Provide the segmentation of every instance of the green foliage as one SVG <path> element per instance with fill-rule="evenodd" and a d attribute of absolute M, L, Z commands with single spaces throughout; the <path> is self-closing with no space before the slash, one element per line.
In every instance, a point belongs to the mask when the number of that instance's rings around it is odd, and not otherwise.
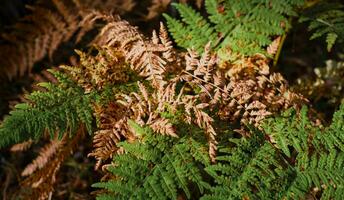
<path fill-rule="evenodd" d="M 124 148 L 125 153 L 114 157 L 113 164 L 107 169 L 116 176 L 109 181 L 94 184 L 93 186 L 106 189 L 107 193 L 100 195 L 97 199 L 176 199 L 181 195 L 189 199 L 202 199 L 206 200 L 219 199 L 303 199 L 308 195 L 313 195 L 325 199 L 343 199 L 344 176 L 341 174 L 344 169 L 343 133 L 344 129 L 344 104 L 340 109 L 334 115 L 332 124 L 326 128 L 320 128 L 312 124 L 307 116 L 307 109 L 303 108 L 300 113 L 289 110 L 279 117 L 269 119 L 264 123 L 263 131 L 251 130 L 252 136 L 239 138 L 224 137 L 219 143 L 220 148 L 215 163 L 210 163 L 206 150 L 207 146 L 205 140 L 200 140 L 201 135 L 196 127 L 181 125 L 177 126 L 178 133 L 182 133 L 180 138 L 172 138 L 153 133 L 149 127 L 142 127 L 133 122 L 129 122 L 130 126 L 140 135 L 140 139 L 133 143 L 123 142 L 119 145 Z"/>
<path fill-rule="evenodd" d="M 232 139 L 231 141 L 234 145 L 220 149 L 221 155 L 217 157 L 218 163 L 214 165 L 209 166 L 205 169 L 215 180 L 216 185 L 211 188 L 211 193 L 201 198 L 206 200 L 225 199 L 279 199 L 280 195 L 279 192 L 285 190 L 288 183 L 293 176 L 292 168 L 287 163 L 274 148 L 272 145 L 266 142 L 262 134 L 258 132 L 257 134 L 250 138 Z"/>
<path fill-rule="evenodd" d="M 292 26 L 289 22 L 288 17 L 297 15 L 294 9 L 303 4 L 304 0 L 297 0 L 283 1 L 275 0 L 271 1 L 259 0 L 246 0 L 236 1 L 226 0 L 222 1 L 214 0 L 206 0 L 205 4 L 208 15 L 208 20 L 204 19 L 201 15 L 188 6 L 183 4 L 174 4 L 181 16 L 182 21 L 173 18 L 167 15 L 164 15 L 167 21 L 168 28 L 178 45 L 185 48 L 194 48 L 200 52 L 202 51 L 204 46 L 210 41 L 212 45 L 215 49 L 221 49 L 221 52 L 225 52 L 229 49 L 247 55 L 252 55 L 256 53 L 265 53 L 263 48 L 270 44 L 272 36 L 282 35 Z"/>
<path fill-rule="evenodd" d="M 309 23 L 308 29 L 313 33 L 310 39 L 314 39 L 325 36 L 327 44 L 327 50 L 330 51 L 333 46 L 336 42 L 344 42 L 344 5 L 339 3 L 335 3 L 323 2 L 316 5 L 307 9 L 299 21 L 301 22 L 305 22 Z"/>
<path fill-rule="evenodd" d="M 0 147 L 11 144 L 20 142 L 29 139 L 39 139 L 47 129 L 51 136 L 58 132 L 60 138 L 65 132 L 73 133 L 78 127 L 81 122 L 86 125 L 88 131 L 91 133 L 92 129 L 93 113 L 91 100 L 97 95 L 93 93 L 88 94 L 84 94 L 84 90 L 68 78 L 65 74 L 58 72 L 53 72 L 54 76 L 58 79 L 59 83 L 55 85 L 51 83 L 39 83 L 40 86 L 46 89 L 46 91 L 36 91 L 26 97 L 31 102 L 17 105 L 15 110 L 11 111 L 9 116 L 5 118 L 0 128 Z"/>
<path fill-rule="evenodd" d="M 124 147 L 125 153 L 114 157 L 113 164 L 107 169 L 117 177 L 107 182 L 95 183 L 93 187 L 104 188 L 108 190 L 107 194 L 100 195 L 97 199 L 176 199 L 181 193 L 189 199 L 204 193 L 205 189 L 211 187 L 203 180 L 202 167 L 210 165 L 206 143 L 197 140 L 196 133 L 199 133 L 198 137 L 203 137 L 202 131 L 190 125 L 181 125 L 184 133 L 190 132 L 196 134 L 192 137 L 185 136 L 178 138 L 168 137 L 153 133 L 151 129 L 147 127 L 141 127 L 130 120 L 129 125 L 140 135 L 141 141 L 138 140 L 133 143 L 125 142 L 120 143 L 119 146 Z"/>
<path fill-rule="evenodd" d="M 287 112 L 282 116 L 268 120 L 264 127 L 267 134 L 275 141 L 276 147 L 280 149 L 287 156 L 291 158 L 295 156 L 295 165 L 294 170 L 296 174 L 295 178 L 290 185 L 283 196 L 294 199 L 304 198 L 307 193 L 311 190 L 319 190 L 323 192 L 319 196 L 323 199 L 343 199 L 344 178 L 342 172 L 344 169 L 344 104 L 342 104 L 340 108 L 334 115 L 332 123 L 329 127 L 322 129 L 311 124 L 307 116 L 307 109 L 303 108 L 298 116 L 291 111 Z"/>

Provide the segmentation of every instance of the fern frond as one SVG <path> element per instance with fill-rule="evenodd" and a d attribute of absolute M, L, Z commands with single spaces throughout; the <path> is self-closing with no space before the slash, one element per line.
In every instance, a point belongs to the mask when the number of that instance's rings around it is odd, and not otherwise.
<path fill-rule="evenodd" d="M 214 178 L 216 184 L 211 189 L 211 193 L 202 197 L 201 199 L 241 199 L 245 198 L 254 199 L 277 199 L 279 190 L 283 190 L 288 181 L 289 178 L 293 177 L 293 173 L 284 160 L 279 158 L 278 152 L 276 152 L 271 144 L 265 143 L 261 133 L 257 133 L 249 139 L 243 138 L 231 141 L 235 143 L 234 147 L 226 147 L 220 149 L 216 164 L 205 168 L 208 174 Z"/>
<path fill-rule="evenodd" d="M 264 126 L 264 129 L 269 136 L 274 145 L 281 150 L 287 157 L 291 157 L 292 153 L 296 154 L 295 167 L 296 176 L 288 188 L 283 195 L 291 199 L 298 198 L 304 198 L 307 191 L 312 190 L 322 191 L 321 198 L 331 198 L 340 199 L 342 196 L 341 192 L 344 184 L 344 179 L 341 175 L 344 166 L 343 163 L 344 159 L 343 155 L 344 149 L 343 137 L 342 135 L 344 124 L 344 104 L 340 108 L 334 115 L 332 123 L 329 127 L 322 129 L 316 126 L 312 125 L 307 116 L 307 108 L 302 109 L 299 116 L 290 111 L 283 116 L 268 120 Z"/>
<path fill-rule="evenodd" d="M 108 16 L 98 13 L 93 13 L 88 17 L 92 20 L 101 19 L 107 21 L 107 25 L 102 29 L 100 34 L 95 39 L 94 43 L 101 46 L 105 45 L 115 47 L 117 47 L 124 52 L 125 59 L 130 65 L 133 70 L 138 72 L 142 76 L 146 77 L 150 80 L 154 80 L 155 84 L 159 84 L 163 78 L 163 74 L 167 71 L 174 70 L 176 64 L 169 62 L 172 51 L 171 46 L 165 44 L 169 44 L 167 40 L 167 34 L 163 33 L 160 34 L 160 38 L 157 38 L 151 41 L 146 39 L 138 32 L 136 27 L 130 26 L 128 22 L 117 19 L 112 16 Z M 168 69 L 167 64 L 171 64 Z M 161 40 L 164 43 L 160 43 Z"/>
<path fill-rule="evenodd" d="M 109 103 L 109 105 L 102 107 L 95 107 L 95 114 L 97 118 L 99 124 L 98 125 L 99 130 L 94 133 L 93 142 L 94 150 L 87 156 L 92 156 L 96 158 L 97 162 L 94 169 L 98 169 L 103 163 L 114 155 L 123 151 L 124 150 L 117 146 L 117 143 L 125 139 L 129 141 L 133 141 L 136 137 L 129 131 L 129 127 L 127 125 L 126 108 L 118 104 Z"/>
<path fill-rule="evenodd" d="M 24 142 L 13 145 L 10 149 L 10 151 L 14 152 L 18 152 L 27 150 L 28 149 L 32 146 L 33 142 L 30 138 L 28 141 L 24 141 Z"/>
<path fill-rule="evenodd" d="M 61 141 L 56 139 L 55 139 L 53 140 L 52 140 L 40 150 L 39 155 L 36 159 L 33 160 L 30 164 L 26 166 L 21 175 L 23 176 L 27 176 L 32 174 L 33 173 L 37 170 L 43 168 L 52 158 L 62 146 L 64 140 L 62 139 Z"/>
<path fill-rule="evenodd" d="M 322 191 L 321 199 L 339 199 L 343 198 L 343 192 L 344 177 L 342 173 L 344 161 L 344 153 L 342 152 L 338 153 L 334 152 L 330 152 L 329 154 L 325 153 L 320 155 L 315 155 L 311 157 L 309 161 L 309 165 L 297 170 L 297 174 L 295 180 L 291 183 L 289 188 L 285 192 L 285 196 L 289 199 L 301 198 L 305 198 L 307 192 L 311 189 L 315 191 Z"/>
<path fill-rule="evenodd" d="M 83 52 L 76 50 L 80 57 L 80 66 L 61 66 L 61 68 L 68 70 L 71 75 L 72 75 L 73 79 L 77 81 L 78 85 L 83 87 L 87 93 L 93 90 L 101 90 L 108 85 L 112 85 L 120 83 L 126 83 L 129 79 L 126 71 L 128 71 L 122 52 L 116 51 L 116 49 L 107 48 L 95 47 L 97 51 L 97 56 L 92 56 Z"/>
<path fill-rule="evenodd" d="M 327 50 L 330 51 L 336 42 L 342 43 L 344 40 L 344 10 L 343 12 L 344 5 L 340 3 L 323 2 L 315 5 L 315 6 L 309 8 L 305 12 L 301 17 L 299 21 L 301 22 L 305 22 L 309 23 L 308 29 L 313 33 L 310 39 L 314 39 L 325 36 L 327 45 Z"/>
<path fill-rule="evenodd" d="M 5 42 L 1 46 L 0 75 L 3 80 L 11 79 L 24 76 L 27 73 L 31 73 L 35 63 L 47 57 L 51 60 L 55 51 L 65 42 L 70 41 L 74 44 L 78 43 L 85 34 L 95 26 L 92 24 L 81 24 L 84 17 L 89 14 L 88 10 L 95 9 L 102 12 L 109 11 L 113 8 L 122 13 L 129 11 L 133 8 L 134 3 L 130 1 L 109 0 L 103 1 L 92 1 L 86 0 L 64 1 L 49 0 L 47 1 L 39 1 L 29 9 L 33 11 L 30 15 L 24 17 L 21 21 L 14 25 L 11 32 L 1 35 Z M 77 39 L 72 38 L 75 34 Z"/>
<path fill-rule="evenodd" d="M 42 200 L 47 199 L 52 195 L 52 193 L 56 187 L 55 184 L 59 178 L 58 173 L 64 161 L 75 151 L 79 144 L 82 140 L 86 132 L 84 126 L 80 124 L 75 134 L 71 138 L 65 137 L 60 141 L 57 141 L 61 144 L 64 144 L 57 149 L 52 151 L 54 152 L 54 156 L 49 158 L 49 162 L 40 164 L 44 164 L 32 174 L 21 182 L 22 187 L 27 188 L 25 197 L 31 199 L 33 198 Z M 48 159 L 43 157 L 45 156 L 42 153 L 42 159 Z M 49 148 L 46 150 L 51 151 Z M 34 167 L 34 163 L 33 165 L 30 167 Z"/>
<path fill-rule="evenodd" d="M 181 46 L 185 48 L 193 48 L 200 52 L 202 51 L 205 45 L 209 42 L 211 42 L 213 46 L 216 46 L 218 42 L 217 34 L 213 27 L 210 26 L 204 18 L 190 7 L 186 5 L 182 4 L 172 4 L 176 7 L 180 14 L 184 23 L 180 22 L 177 20 L 173 19 L 167 15 L 163 15 L 167 18 L 167 23 L 170 32 L 173 36 L 176 42 Z"/>
<path fill-rule="evenodd" d="M 221 58 L 227 61 L 229 54 L 224 52 L 229 50 L 244 55 L 253 55 L 257 53 L 266 53 L 263 48 L 270 44 L 273 37 L 282 35 L 290 28 L 290 24 L 287 18 L 296 15 L 295 8 L 302 5 L 303 1 L 290 1 L 286 2 L 277 0 L 271 1 L 234 1 L 226 0 L 221 2 L 214 0 L 206 0 L 205 4 L 208 15 L 209 22 L 188 6 L 181 4 L 174 4 L 179 12 L 183 22 L 177 20 L 165 15 L 169 29 L 178 45 L 185 48 L 195 48 L 199 51 L 202 51 L 202 47 L 209 41 L 212 41 L 213 47 L 221 52 L 223 52 Z"/>
<path fill-rule="evenodd" d="M 209 159 L 203 160 L 198 157 L 197 161 L 191 154 L 197 150 L 198 154 L 203 154 L 202 158 L 207 158 L 206 148 L 200 143 L 192 139 L 183 138 L 179 142 L 175 139 L 169 138 L 159 135 L 153 135 L 147 128 L 143 128 L 132 122 L 131 122 L 137 132 L 141 132 L 142 142 L 135 141 L 134 143 L 129 143 L 125 142 L 120 144 L 125 150 L 125 154 L 114 156 L 113 165 L 107 169 L 118 178 L 106 182 L 94 184 L 93 187 L 106 188 L 111 194 L 100 195 L 99 200 L 108 195 L 121 199 L 127 198 L 128 199 L 133 198 L 144 199 L 148 198 L 169 199 L 176 199 L 179 195 L 179 189 L 183 191 L 185 195 L 189 198 L 191 197 L 191 192 L 189 188 L 189 184 L 195 184 L 198 190 L 203 192 L 205 183 L 196 162 L 205 165 L 210 164 Z M 132 193 L 133 189 L 137 192 Z M 192 144 L 190 147 L 188 144 Z M 139 155 L 145 155 L 144 157 Z"/>
<path fill-rule="evenodd" d="M 0 145 L 2 147 L 6 145 L 16 143 L 30 139 L 36 140 L 41 137 L 46 130 L 53 136 L 57 130 L 59 134 L 59 138 L 61 138 L 63 133 L 74 132 L 80 123 L 84 123 L 90 133 L 92 132 L 93 110 L 91 106 L 91 100 L 97 95 L 93 94 L 85 95 L 83 89 L 78 86 L 74 83 L 65 75 L 58 72 L 53 72 L 59 81 L 59 85 L 55 85 L 47 83 L 41 83 L 40 86 L 46 88 L 47 92 L 41 92 L 37 91 L 26 97 L 31 102 L 17 105 L 15 110 L 10 112 L 10 115 L 6 117 L 0 128 L 0 134 L 2 139 Z"/>

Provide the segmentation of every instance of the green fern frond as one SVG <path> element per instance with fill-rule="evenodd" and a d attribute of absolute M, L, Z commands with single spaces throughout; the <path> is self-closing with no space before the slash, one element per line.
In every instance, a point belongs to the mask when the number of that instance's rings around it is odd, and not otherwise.
<path fill-rule="evenodd" d="M 83 89 L 79 87 L 65 75 L 59 72 L 53 72 L 54 76 L 58 79 L 59 83 L 56 85 L 49 83 L 41 83 L 40 86 L 46 88 L 47 92 L 36 91 L 26 97 L 31 103 L 17 105 L 15 110 L 11 111 L 9 116 L 5 118 L 0 128 L 0 136 L 2 139 L 0 142 L 0 147 L 11 144 L 20 142 L 29 139 L 34 139 L 36 140 L 41 137 L 46 129 L 52 137 L 58 131 L 60 139 L 63 133 L 73 133 L 77 128 L 80 123 L 85 124 L 89 133 L 92 133 L 93 112 L 91 105 L 91 99 L 95 97 L 95 94 L 84 94 Z"/>
<path fill-rule="evenodd" d="M 252 55 L 256 53 L 265 53 L 264 47 L 270 44 L 272 37 L 284 34 L 291 26 L 287 17 L 297 16 L 295 9 L 303 4 L 303 0 L 295 1 L 250 1 L 246 0 L 242 1 L 234 1 L 226 0 L 220 2 L 216 0 L 206 0 L 205 5 L 208 15 L 208 21 L 204 19 L 201 15 L 186 5 L 180 4 L 173 4 L 179 12 L 183 22 L 174 19 L 167 15 L 164 15 L 167 21 L 168 28 L 178 45 L 185 48 L 196 48 L 199 52 L 210 40 L 212 43 L 212 47 L 223 52 L 230 50 L 246 55 Z"/>
<path fill-rule="evenodd" d="M 279 191 L 283 191 L 289 180 L 293 175 L 292 169 L 283 158 L 279 158 L 278 152 L 274 149 L 272 145 L 268 143 L 264 143 L 264 139 L 261 134 L 258 134 L 252 138 L 247 139 L 243 138 L 236 142 L 234 149 L 229 147 L 219 150 L 224 154 L 218 157 L 218 163 L 214 165 L 208 166 L 205 170 L 214 178 L 216 185 L 211 188 L 212 193 L 201 198 L 206 200 L 215 199 L 277 199 L 279 196 Z"/>
<path fill-rule="evenodd" d="M 210 164 L 206 146 L 198 142 L 194 139 L 185 137 L 181 138 L 176 138 L 168 137 L 153 133 L 148 127 L 141 127 L 132 121 L 128 124 L 138 132 L 142 132 L 142 141 L 137 141 L 133 143 L 123 142 L 118 145 L 125 149 L 125 154 L 115 156 L 113 160 L 114 165 L 107 169 L 117 177 L 107 182 L 93 184 L 94 187 L 103 188 L 108 190 L 108 194 L 101 195 L 97 198 L 101 199 L 105 198 L 109 193 L 117 199 L 176 199 L 182 192 L 189 200 L 192 194 L 199 193 L 203 193 L 207 187 L 210 187 L 203 179 L 200 166 L 206 166 Z M 190 187 L 190 185 L 194 185 L 194 188 Z"/>
<path fill-rule="evenodd" d="M 335 113 L 331 125 L 326 128 L 320 128 L 311 124 L 307 116 L 307 110 L 304 106 L 299 115 L 292 111 L 288 111 L 284 115 L 266 121 L 265 125 L 263 126 L 265 131 L 280 150 L 289 158 L 293 153 L 296 157 L 294 171 L 296 174 L 295 178 L 291 183 L 289 187 L 282 196 L 292 199 L 304 198 L 308 191 L 315 188 L 319 191 L 322 191 L 321 199 L 340 199 L 344 196 L 342 194 L 344 183 L 344 178 L 341 174 L 344 169 L 344 139 L 343 135 L 344 125 L 344 105 L 341 105 L 340 109 Z"/>
<path fill-rule="evenodd" d="M 321 199 L 342 199 L 343 197 L 344 177 L 342 173 L 344 164 L 344 153 L 342 152 L 339 153 L 334 152 L 327 154 L 315 155 L 310 158 L 310 166 L 297 170 L 297 174 L 295 180 L 291 184 L 287 191 L 286 189 L 285 196 L 289 199 L 303 199 L 311 188 L 318 188 L 315 190 L 323 190 L 321 197 Z"/>
<path fill-rule="evenodd" d="M 309 23 L 308 30 L 314 33 L 312 35 L 310 38 L 311 40 L 322 37 L 326 37 L 327 49 L 329 52 L 336 42 L 342 43 L 344 40 L 344 10 L 343 12 L 344 5 L 339 3 L 335 3 L 323 2 L 307 9 L 304 14 L 299 21 L 301 22 L 305 22 Z"/>
<path fill-rule="evenodd" d="M 217 44 L 218 40 L 216 33 L 213 27 L 198 13 L 190 7 L 186 5 L 182 4 L 176 4 L 172 4 L 176 7 L 180 14 L 183 22 L 172 18 L 164 13 L 164 16 L 167 20 L 167 24 L 169 28 L 169 32 L 173 35 L 175 40 L 181 47 L 186 48 L 192 48 L 200 52 L 204 50 L 204 46 L 210 41 L 213 47 Z"/>

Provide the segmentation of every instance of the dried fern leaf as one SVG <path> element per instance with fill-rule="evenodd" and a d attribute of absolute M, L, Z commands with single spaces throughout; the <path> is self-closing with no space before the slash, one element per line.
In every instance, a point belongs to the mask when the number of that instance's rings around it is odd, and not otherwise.
<path fill-rule="evenodd" d="M 53 139 L 55 140 L 52 140 L 41 149 L 39 153 L 39 156 L 35 159 L 28 165 L 25 168 L 22 172 L 21 174 L 22 176 L 26 176 L 30 175 L 36 171 L 36 170 L 41 169 L 47 164 L 58 151 L 64 144 L 63 140 Z"/>
<path fill-rule="evenodd" d="M 30 140 L 20 143 L 13 145 L 10 149 L 11 152 L 18 152 L 25 151 L 30 148 L 33 143 L 33 140 L 30 139 Z"/>
<path fill-rule="evenodd" d="M 49 159 L 49 162 L 45 163 L 43 167 L 39 169 L 35 170 L 36 171 L 21 182 L 21 186 L 28 188 L 30 192 L 28 194 L 24 195 L 23 199 L 35 199 L 44 200 L 52 197 L 52 193 L 56 187 L 54 184 L 57 182 L 58 177 L 57 175 L 63 163 L 75 150 L 80 142 L 83 138 L 85 134 L 85 129 L 83 125 L 81 125 L 78 130 L 76 134 L 71 138 L 66 137 L 59 141 L 60 145 L 54 154 L 54 156 Z M 48 145 L 57 145 L 55 144 L 49 143 Z"/>

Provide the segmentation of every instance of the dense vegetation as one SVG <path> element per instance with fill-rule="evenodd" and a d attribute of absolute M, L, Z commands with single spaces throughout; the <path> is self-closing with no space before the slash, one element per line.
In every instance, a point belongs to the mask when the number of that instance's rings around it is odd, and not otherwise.
<path fill-rule="evenodd" d="M 343 43 L 344 39 L 344 5 L 337 1 L 277 0 L 226 0 L 182 1 L 173 4 L 170 0 L 134 1 L 115 0 L 97 1 L 82 0 L 64 1 L 53 0 L 45 1 L 29 1 L 29 10 L 2 30 L 0 71 L 2 95 L 1 110 L 3 117 L 0 127 L 1 169 L 0 174 L 1 192 L 4 199 L 230 199 L 344 199 L 344 193 L 344 81 Z M 47 70 L 46 65 L 58 65 Z"/>

